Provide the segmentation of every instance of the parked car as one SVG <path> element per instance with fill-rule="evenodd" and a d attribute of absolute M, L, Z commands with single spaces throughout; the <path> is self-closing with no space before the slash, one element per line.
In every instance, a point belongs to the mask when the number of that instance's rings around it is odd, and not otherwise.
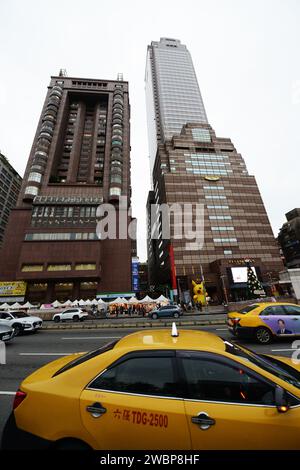
<path fill-rule="evenodd" d="M 84 310 L 80 308 L 67 308 L 67 309 L 59 313 L 54 314 L 53 318 L 51 319 L 55 322 L 57 322 L 71 320 L 75 322 L 80 321 L 84 321 L 89 316 L 87 312 Z"/>
<path fill-rule="evenodd" d="M 11 326 L 3 324 L 0 324 L 0 341 L 6 342 L 10 340 L 14 337 L 14 330 Z"/>
<path fill-rule="evenodd" d="M 16 336 L 20 334 L 24 331 L 25 332 L 35 332 L 42 327 L 43 320 L 40 317 L 32 316 L 24 311 L 20 310 L 15 311 L 10 311 L 0 312 L 0 326 L 2 323 L 7 324 L 13 328 Z"/>
<path fill-rule="evenodd" d="M 183 313 L 181 309 L 178 305 L 166 305 L 168 306 L 163 306 L 159 308 L 157 308 L 151 311 L 148 315 L 150 318 L 155 319 L 165 317 L 172 317 L 177 318 L 182 315 L 183 315 Z"/>

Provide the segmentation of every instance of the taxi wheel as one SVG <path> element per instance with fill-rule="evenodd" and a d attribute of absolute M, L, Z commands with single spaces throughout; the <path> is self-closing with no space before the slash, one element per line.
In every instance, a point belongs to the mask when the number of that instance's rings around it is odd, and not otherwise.
<path fill-rule="evenodd" d="M 60 323 L 60 317 L 55 317 L 54 320 L 54 322 L 58 323 L 59 321 Z"/>
<path fill-rule="evenodd" d="M 75 439 L 64 439 L 60 441 L 59 441 L 54 444 L 54 450 L 91 450 L 90 446 L 89 446 L 85 443 L 82 441 Z"/>
<path fill-rule="evenodd" d="M 152 316 L 152 319 L 157 319 L 158 317 L 158 316 L 155 312 Z"/>
<path fill-rule="evenodd" d="M 174 318 L 178 318 L 179 316 L 179 314 L 178 313 L 174 313 L 173 317 L 174 315 Z"/>
<path fill-rule="evenodd" d="M 269 344 L 272 340 L 272 335 L 269 329 L 263 327 L 259 327 L 255 332 L 255 337 L 257 341 L 261 344 Z"/>
<path fill-rule="evenodd" d="M 79 317 L 80 316 L 76 315 L 74 316 L 73 317 L 73 322 L 78 322 L 79 321 Z"/>

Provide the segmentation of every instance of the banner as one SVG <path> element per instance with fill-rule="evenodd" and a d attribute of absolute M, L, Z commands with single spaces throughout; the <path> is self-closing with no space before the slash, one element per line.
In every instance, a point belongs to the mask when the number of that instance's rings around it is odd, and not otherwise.
<path fill-rule="evenodd" d="M 13 281 L 11 282 L 0 282 L 0 295 L 1 297 L 6 296 L 4 297 L 11 296 L 23 296 L 25 295 L 27 283 L 22 281 Z"/>

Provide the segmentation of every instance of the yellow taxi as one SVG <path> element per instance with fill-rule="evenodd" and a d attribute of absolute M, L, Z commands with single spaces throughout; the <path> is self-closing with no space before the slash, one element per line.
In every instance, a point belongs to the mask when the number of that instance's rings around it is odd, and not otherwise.
<path fill-rule="evenodd" d="M 234 335 L 241 338 L 252 338 L 262 344 L 267 344 L 277 337 L 292 337 L 300 335 L 300 306 L 290 303 L 277 303 L 273 302 L 269 303 L 254 303 L 243 308 L 238 311 L 228 313 L 227 323 L 229 331 Z"/>
<path fill-rule="evenodd" d="M 38 370 L 23 381 L 16 395 L 13 411 L 5 427 L 2 442 L 2 449 L 23 448 L 79 449 L 113 450 L 152 449 L 201 450 L 226 449 L 300 449 L 300 366 L 293 365 L 291 359 L 258 355 L 243 347 L 232 344 L 211 333 L 200 331 L 177 331 L 173 328 L 172 333 L 167 329 L 136 332 L 93 352 L 76 354 L 56 360 Z"/>

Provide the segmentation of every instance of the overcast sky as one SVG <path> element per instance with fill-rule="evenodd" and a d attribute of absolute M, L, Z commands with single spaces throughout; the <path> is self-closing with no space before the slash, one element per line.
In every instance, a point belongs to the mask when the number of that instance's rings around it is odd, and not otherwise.
<path fill-rule="evenodd" d="M 0 0 L 0 149 L 19 173 L 23 175 L 51 75 L 57 75 L 60 68 L 65 68 L 69 76 L 115 80 L 119 71 L 130 84 L 131 122 L 133 213 L 138 219 L 138 254 L 141 260 L 146 260 L 146 223 L 145 206 L 150 183 L 144 85 L 144 75 L 147 44 L 162 37 L 177 38 L 190 49 L 209 122 L 219 136 L 230 138 L 245 160 L 250 174 L 255 174 L 275 235 L 284 221 L 286 212 L 300 206 L 299 195 L 300 165 L 299 160 L 300 138 L 300 0 L 151 0 L 116 0 L 112 1 L 96 0 Z"/>

